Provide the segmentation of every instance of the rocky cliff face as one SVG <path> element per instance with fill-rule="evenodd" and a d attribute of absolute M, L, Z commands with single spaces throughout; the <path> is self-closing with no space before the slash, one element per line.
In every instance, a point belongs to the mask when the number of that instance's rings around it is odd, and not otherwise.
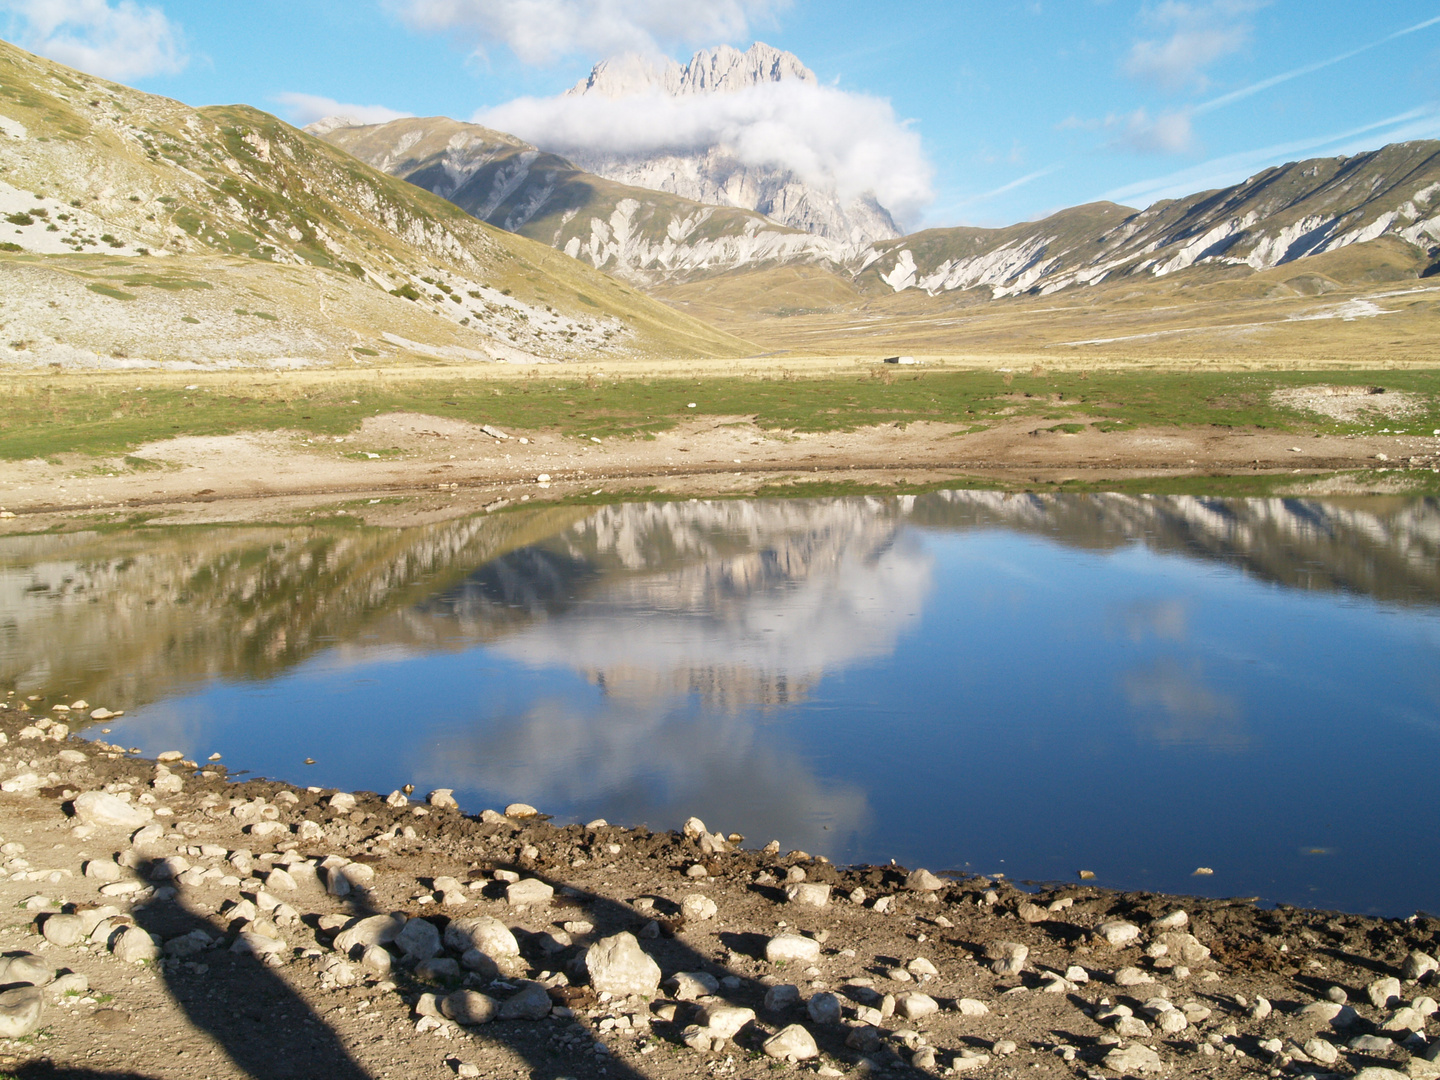
<path fill-rule="evenodd" d="M 888 211 L 868 195 L 845 203 L 834 189 L 805 182 L 788 169 L 745 164 L 732 147 L 717 145 L 695 151 L 632 155 L 599 152 L 571 155 L 578 166 L 603 177 L 637 187 L 663 191 L 706 204 L 754 210 L 782 224 L 844 244 L 867 243 L 900 235 Z M 758 42 L 744 53 L 728 46 L 698 52 L 685 66 L 671 60 L 661 64 L 633 55 L 602 61 L 568 93 L 618 98 L 654 92 L 676 97 L 734 92 L 789 80 L 814 84 L 817 78 L 794 56 Z"/>
<path fill-rule="evenodd" d="M 552 246 L 607 272 L 645 285 L 682 280 L 714 272 L 793 262 L 818 262 L 838 268 L 843 261 L 863 258 L 868 245 L 840 243 L 774 222 L 757 211 L 722 206 L 607 180 L 512 136 L 477 125 L 440 118 L 402 119 L 381 125 L 357 126 L 332 118 L 307 128 L 375 168 L 433 192 L 489 223 Z"/>

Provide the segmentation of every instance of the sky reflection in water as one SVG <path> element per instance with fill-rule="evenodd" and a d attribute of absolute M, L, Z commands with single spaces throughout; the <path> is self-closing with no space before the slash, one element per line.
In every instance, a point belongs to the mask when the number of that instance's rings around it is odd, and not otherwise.
<path fill-rule="evenodd" d="M 287 666 L 269 672 L 216 667 L 152 689 L 110 736 L 153 752 L 175 748 L 269 776 L 345 788 L 451 787 L 468 810 L 525 800 L 565 820 L 607 819 L 671 829 L 693 812 L 713 827 L 847 861 L 884 861 L 1069 881 L 1084 868 L 1105 885 L 1238 895 L 1393 914 L 1440 907 L 1440 816 L 1434 796 L 1434 762 L 1440 759 L 1440 508 L 1430 502 L 1323 503 L 944 494 L 911 499 L 636 504 L 582 512 L 473 564 L 464 545 L 381 594 Z M 20 583 L 39 560 L 0 551 L 0 582 Z M 43 632 L 26 598 L 10 588 L 2 601 Z M 355 578 L 328 585 L 343 599 Z M 86 669 L 106 667 L 101 649 Z"/>

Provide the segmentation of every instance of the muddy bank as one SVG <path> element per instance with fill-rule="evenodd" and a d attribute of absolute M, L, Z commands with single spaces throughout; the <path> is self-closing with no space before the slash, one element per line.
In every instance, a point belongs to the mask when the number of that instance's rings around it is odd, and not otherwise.
<path fill-rule="evenodd" d="M 591 494 L 741 495 L 798 482 L 877 486 L 980 483 L 1019 486 L 1076 480 L 1099 484 L 1214 476 L 1269 476 L 1301 484 L 1329 473 L 1366 470 L 1363 476 L 1330 480 L 1329 494 L 1407 490 L 1423 474 L 1440 471 L 1440 437 L 1413 435 L 1311 435 L 1211 427 L 1068 431 L 1034 417 L 1009 419 L 983 431 L 929 422 L 820 433 L 784 432 L 757 427 L 749 416 L 695 418 L 648 438 L 578 439 L 548 431 L 512 429 L 496 439 L 486 427 L 441 417 L 393 413 L 365 420 L 358 434 L 330 438 L 281 432 L 179 438 L 140 446 L 132 455 L 100 460 L 73 454 L 10 463 L 0 484 L 5 530 L 46 528 L 63 515 L 148 515 L 168 521 L 274 521 L 336 500 L 370 524 L 408 523 L 526 501 Z"/>
<path fill-rule="evenodd" d="M 231 782 L 223 761 L 149 760 L 56 726 L 76 712 L 32 715 L 29 702 L 0 711 L 0 907 L 8 990 L 0 999 L 0 1067 L 19 1076 L 274 1077 L 618 1077 L 761 1076 L 775 1070 L 823 1075 L 1133 1075 L 1351 1074 L 1381 1067 L 1420 1080 L 1440 1077 L 1435 1011 L 1440 919 L 1422 915 L 1402 920 L 1103 890 L 1083 882 L 1031 893 L 994 878 L 951 879 L 896 866 L 848 868 L 687 823 L 684 831 L 657 833 L 598 822 L 560 826 L 517 806 L 466 817 L 444 793 L 339 793 L 258 780 Z"/>

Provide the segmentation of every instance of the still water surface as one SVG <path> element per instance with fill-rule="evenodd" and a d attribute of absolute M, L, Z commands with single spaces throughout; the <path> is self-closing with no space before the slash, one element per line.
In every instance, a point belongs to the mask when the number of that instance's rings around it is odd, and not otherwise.
<path fill-rule="evenodd" d="M 887 861 L 1054 881 L 1091 869 L 1099 884 L 1263 899 L 1388 914 L 1440 909 L 1440 508 L 1436 500 L 1238 500 L 943 492 L 919 497 L 695 502 L 539 509 L 407 530 L 290 528 L 161 529 L 0 539 L 0 685 L 128 710 L 108 738 L 155 752 L 221 753 L 232 770 L 343 789 L 451 788 L 468 811 L 526 800 L 557 817 L 673 828 L 692 813 L 716 828 L 849 862 Z"/>

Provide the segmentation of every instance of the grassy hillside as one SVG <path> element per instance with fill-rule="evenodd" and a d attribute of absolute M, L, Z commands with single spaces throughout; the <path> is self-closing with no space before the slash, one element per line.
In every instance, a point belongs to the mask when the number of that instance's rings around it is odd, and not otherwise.
<path fill-rule="evenodd" d="M 747 346 L 547 247 L 490 227 L 446 201 L 374 169 L 260 111 L 243 106 L 195 109 L 79 73 L 0 42 L 0 272 L 6 281 L 0 364 L 75 366 L 373 363 L 392 356 L 443 361 L 564 359 L 584 356 L 739 355 Z"/>

